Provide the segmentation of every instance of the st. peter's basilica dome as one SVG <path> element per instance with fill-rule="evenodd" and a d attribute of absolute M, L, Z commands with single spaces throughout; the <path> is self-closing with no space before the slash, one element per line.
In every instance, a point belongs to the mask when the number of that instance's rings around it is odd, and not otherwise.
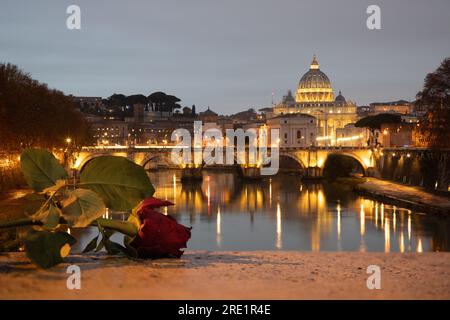
<path fill-rule="evenodd" d="M 329 79 L 326 74 L 320 71 L 316 56 L 314 56 L 310 66 L 310 70 L 304 74 L 300 80 L 296 94 L 296 102 L 302 104 L 310 104 L 323 103 L 334 102 L 334 96 L 332 87 Z"/>

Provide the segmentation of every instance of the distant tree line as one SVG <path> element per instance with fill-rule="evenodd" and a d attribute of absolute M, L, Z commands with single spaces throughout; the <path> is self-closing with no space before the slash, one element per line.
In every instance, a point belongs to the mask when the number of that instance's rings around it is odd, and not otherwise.
<path fill-rule="evenodd" d="M 88 126 L 80 112 L 76 111 L 72 98 L 57 90 L 48 88 L 46 84 L 40 83 L 11 63 L 1 63 L 0 68 L 0 150 L 9 153 L 16 153 L 27 147 L 42 147 L 46 148 L 63 147 L 67 145 L 68 137 L 72 146 L 81 146 L 89 142 L 89 133 Z"/>
<path fill-rule="evenodd" d="M 115 93 L 108 98 L 101 101 L 106 110 L 102 110 L 98 107 L 94 109 L 79 104 L 78 106 L 82 112 L 102 115 L 106 115 L 106 114 L 119 117 L 130 117 L 133 113 L 133 106 L 136 104 L 142 104 L 145 108 L 146 111 L 163 112 L 168 112 L 173 113 L 182 108 L 180 104 L 181 100 L 176 96 L 167 94 L 159 91 L 146 96 L 142 94 L 136 94 L 127 96 L 123 94 L 119 94 Z"/>

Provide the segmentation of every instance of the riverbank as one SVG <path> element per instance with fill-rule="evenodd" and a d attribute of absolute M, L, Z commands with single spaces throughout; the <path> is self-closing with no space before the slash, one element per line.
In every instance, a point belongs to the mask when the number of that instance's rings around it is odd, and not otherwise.
<path fill-rule="evenodd" d="M 428 213 L 450 217 L 450 198 L 434 194 L 426 191 L 422 188 L 405 185 L 389 181 L 369 177 L 364 179 L 359 183 L 353 183 L 353 189 L 355 192 L 364 196 L 368 196 L 377 200 L 407 208 L 415 211 Z"/>
<path fill-rule="evenodd" d="M 187 251 L 181 259 L 164 259 L 149 261 L 134 261 L 119 257 L 109 257 L 103 254 L 91 255 L 77 255 L 68 257 L 65 263 L 48 270 L 38 269 L 30 263 L 23 253 L 0 254 L 0 299 L 7 299 L 450 299 L 450 253 L 415 253 L 401 254 L 397 253 L 319 252 L 313 253 L 284 251 L 280 252 L 266 251 L 228 252 Z M 73 263 L 81 267 L 81 290 L 70 290 L 66 289 L 67 267 Z M 378 265 L 381 269 L 381 290 L 369 290 L 365 284 L 368 276 L 366 272 L 368 265 Z"/>

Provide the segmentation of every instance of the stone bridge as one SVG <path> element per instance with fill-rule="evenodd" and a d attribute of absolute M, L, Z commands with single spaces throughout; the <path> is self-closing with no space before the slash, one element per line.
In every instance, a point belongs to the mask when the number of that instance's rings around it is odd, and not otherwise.
<path fill-rule="evenodd" d="M 371 150 L 367 148 L 341 147 L 329 147 L 297 148 L 299 147 L 287 148 L 280 148 L 280 158 L 286 157 L 295 160 L 300 166 L 307 177 L 321 177 L 325 163 L 329 155 L 334 154 L 338 154 L 350 157 L 356 160 L 360 165 L 366 175 L 370 175 L 375 163 Z M 187 170 L 192 170 L 192 168 L 182 168 L 171 161 L 171 155 L 172 146 L 140 146 L 128 147 L 118 146 L 116 147 L 85 147 L 76 155 L 73 167 L 76 171 L 81 171 L 86 164 L 95 157 L 107 155 L 121 156 L 125 157 L 147 169 L 159 168 L 159 166 L 172 167 L 176 167 Z M 252 176 L 256 176 L 260 169 L 244 165 L 239 165 L 244 172 L 244 175 Z M 196 169 L 201 171 L 201 168 Z"/>

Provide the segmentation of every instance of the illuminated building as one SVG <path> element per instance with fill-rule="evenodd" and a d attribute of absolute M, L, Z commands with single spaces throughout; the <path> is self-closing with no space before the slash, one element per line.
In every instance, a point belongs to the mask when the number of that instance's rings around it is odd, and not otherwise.
<path fill-rule="evenodd" d="M 316 118 L 318 130 L 317 141 L 319 145 L 336 145 L 336 129 L 343 128 L 348 124 L 357 122 L 356 104 L 345 99 L 340 91 L 335 99 L 331 82 L 326 74 L 320 70 L 318 62 L 315 56 L 314 56 L 309 69 L 301 78 L 295 96 L 295 100 L 290 91 L 283 98 L 282 102 L 273 108 L 274 115 L 297 113 L 307 114 Z"/>
<path fill-rule="evenodd" d="M 267 120 L 267 126 L 271 129 L 279 129 L 279 147 L 306 147 L 316 145 L 317 127 L 317 120 L 315 117 L 305 114 L 292 113 L 294 114 L 279 115 Z"/>
<path fill-rule="evenodd" d="M 399 100 L 399 101 L 388 102 L 378 103 L 380 102 L 371 103 L 369 107 L 369 115 L 374 115 L 382 113 L 396 113 L 404 115 L 411 114 L 413 111 L 413 104 L 407 101 L 403 100 Z"/>

